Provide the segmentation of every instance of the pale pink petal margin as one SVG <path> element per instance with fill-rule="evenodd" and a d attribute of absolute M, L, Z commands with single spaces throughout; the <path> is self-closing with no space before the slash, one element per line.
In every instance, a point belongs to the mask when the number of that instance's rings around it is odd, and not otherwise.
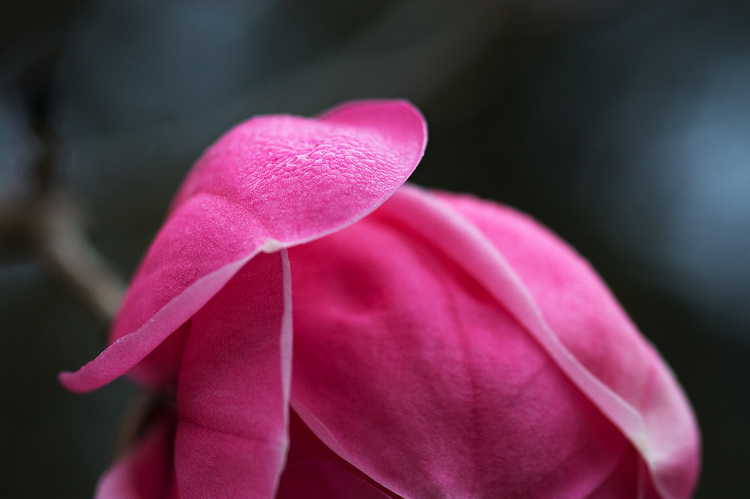
<path fill-rule="evenodd" d="M 83 366 L 77 372 L 63 372 L 59 374 L 60 382 L 70 391 L 80 393 L 91 391 L 112 381 L 126 372 L 146 356 L 209 301 L 244 265 L 258 253 L 257 251 L 247 257 L 232 263 L 202 277 L 196 281 L 161 309 L 139 329 L 118 339 L 96 358 Z"/>
<path fill-rule="evenodd" d="M 292 325 L 291 277 L 287 249 L 277 253 L 257 256 L 191 320 L 191 331 L 182 360 L 177 401 L 178 420 L 175 441 L 175 468 L 180 496 L 185 498 L 224 497 L 272 497 L 278 487 L 289 445 L 289 401 L 291 385 Z"/>

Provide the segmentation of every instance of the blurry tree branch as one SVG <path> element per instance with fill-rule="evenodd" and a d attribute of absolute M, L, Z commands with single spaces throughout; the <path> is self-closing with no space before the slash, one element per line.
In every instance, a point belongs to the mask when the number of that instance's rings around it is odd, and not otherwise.
<path fill-rule="evenodd" d="M 108 326 L 114 317 L 125 288 L 120 278 L 87 238 L 83 213 L 59 183 L 59 140 L 49 120 L 50 75 L 59 52 L 54 46 L 49 50 L 36 55 L 15 74 L 15 84 L 24 98 L 30 123 L 18 123 L 18 126 L 29 126 L 35 134 L 39 150 L 36 161 L 28 165 L 27 185 L 19 192 L 0 200 L 0 243 L 34 256 L 77 296 L 98 319 Z"/>
<path fill-rule="evenodd" d="M 27 199 L 22 199 L 4 203 L 0 208 L 0 240 L 23 250 L 30 250 L 67 287 L 105 324 L 109 324 L 113 319 L 125 287 L 121 280 L 87 239 L 84 227 L 82 213 L 65 193 L 56 189 L 50 189 Z"/>

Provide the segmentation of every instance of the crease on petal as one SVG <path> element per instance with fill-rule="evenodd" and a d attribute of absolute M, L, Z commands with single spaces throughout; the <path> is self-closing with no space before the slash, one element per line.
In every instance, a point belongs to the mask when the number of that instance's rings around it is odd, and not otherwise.
<path fill-rule="evenodd" d="M 110 335 L 111 345 L 97 358 L 74 373 L 61 373 L 60 380 L 70 390 L 80 392 L 96 389 L 132 369 L 165 339 L 199 309 L 245 264 L 259 252 L 271 252 L 316 239 L 356 222 L 377 208 L 399 188 L 412 173 L 423 155 L 427 137 L 425 120 L 412 104 L 398 100 L 373 100 L 347 103 L 312 119 L 284 115 L 255 117 L 231 129 L 201 156 L 178 192 L 167 219 L 141 264 L 126 294 Z M 149 385 L 135 373 L 136 380 Z"/>
<path fill-rule="evenodd" d="M 287 460 L 276 498 L 289 499 L 303 497 L 313 499 L 347 499 L 351 498 L 372 499 L 380 499 L 396 496 L 349 463 L 323 443 L 305 424 L 296 413 L 292 412 L 290 422 L 290 447 Z"/>
<path fill-rule="evenodd" d="M 623 432 L 647 463 L 655 487 L 663 498 L 689 498 L 697 473 L 697 427 L 687 400 L 670 370 L 664 365 L 652 373 L 645 400 L 640 404 L 648 410 L 641 413 L 634 405 L 637 401 L 627 401 L 591 373 L 571 352 L 549 326 L 530 292 L 520 278 L 487 237 L 447 203 L 426 191 L 406 185 L 379 210 L 395 218 L 430 241 L 461 265 L 495 296 L 500 303 L 524 326 L 576 386 Z"/>

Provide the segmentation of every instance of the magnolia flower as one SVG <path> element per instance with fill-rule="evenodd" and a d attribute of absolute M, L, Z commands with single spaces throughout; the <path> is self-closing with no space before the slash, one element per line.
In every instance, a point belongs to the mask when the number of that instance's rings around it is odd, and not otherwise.
<path fill-rule="evenodd" d="M 134 277 L 112 330 L 110 347 L 76 373 L 61 373 L 61 382 L 75 393 L 95 389 L 126 373 L 144 387 L 170 398 L 129 453 L 110 469 L 98 485 L 98 497 L 546 497 L 690 497 L 699 468 L 699 435 L 691 409 L 668 366 L 640 335 L 590 266 L 555 236 L 525 215 L 491 202 L 403 185 L 422 157 L 426 141 L 426 125 L 419 111 L 404 101 L 365 101 L 346 104 L 312 119 L 289 116 L 259 116 L 235 127 L 205 152 L 182 185 L 163 226 Z"/>

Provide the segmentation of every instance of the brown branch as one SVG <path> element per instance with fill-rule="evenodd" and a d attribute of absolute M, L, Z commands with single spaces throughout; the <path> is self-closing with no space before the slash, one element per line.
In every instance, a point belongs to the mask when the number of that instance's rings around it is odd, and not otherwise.
<path fill-rule="evenodd" d="M 50 119 L 53 75 L 61 48 L 56 42 L 25 58 L 13 74 L 9 87 L 26 108 L 27 120 L 19 120 L 18 126 L 28 126 L 38 139 L 37 160 L 28 164 L 27 186 L 14 199 L 0 199 L 0 241 L 25 253 L 32 253 L 107 326 L 112 322 L 124 290 L 123 283 L 107 262 L 88 241 L 81 212 L 59 186 L 61 178 L 59 167 L 60 140 Z"/>
<path fill-rule="evenodd" d="M 72 290 L 98 319 L 108 326 L 114 317 L 125 288 L 121 280 L 95 248 L 90 244 L 86 236 L 80 212 L 69 198 L 59 191 L 47 190 L 36 198 L 16 202 L 0 210 L 0 236 L 15 245 L 33 251 L 64 285 Z"/>
<path fill-rule="evenodd" d="M 58 193 L 54 193 L 37 202 L 35 220 L 31 227 L 37 253 L 45 264 L 69 287 L 75 292 L 95 315 L 107 325 L 112 323 L 124 291 L 124 286 L 119 278 L 97 250 L 89 243 L 78 211 L 70 200 Z"/>

